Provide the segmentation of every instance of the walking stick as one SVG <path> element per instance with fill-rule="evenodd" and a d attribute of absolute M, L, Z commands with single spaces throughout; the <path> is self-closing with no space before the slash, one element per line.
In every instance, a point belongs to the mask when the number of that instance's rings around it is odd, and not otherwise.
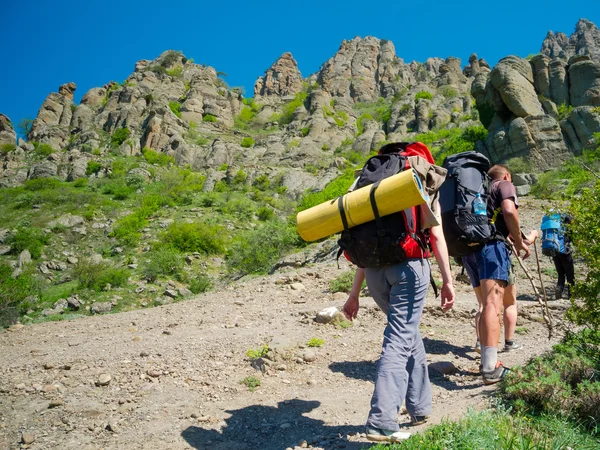
<path fill-rule="evenodd" d="M 542 308 L 542 316 L 548 329 L 549 335 L 548 334 L 549 340 L 553 335 L 553 327 L 548 307 L 545 289 L 542 282 L 539 258 L 537 248 L 534 242 L 534 248 L 536 257 L 538 272 L 542 288 L 543 296 L 539 291 L 532 277 L 526 268 L 513 243 L 511 243 L 512 250 L 524 272 L 530 281 L 538 302 Z"/>

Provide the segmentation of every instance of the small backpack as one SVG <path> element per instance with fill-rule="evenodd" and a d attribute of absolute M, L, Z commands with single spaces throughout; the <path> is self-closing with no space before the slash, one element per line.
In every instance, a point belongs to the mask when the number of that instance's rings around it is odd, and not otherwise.
<path fill-rule="evenodd" d="M 552 257 L 560 253 L 566 253 L 565 234 L 560 214 L 556 213 L 545 215 L 542 219 L 541 229 L 542 231 L 542 239 L 541 243 L 543 255 Z"/>
<path fill-rule="evenodd" d="M 487 173 L 490 167 L 490 163 L 487 157 L 475 151 L 469 151 L 447 156 L 442 164 L 448 171 L 446 178 L 439 190 L 443 230 L 449 255 L 453 257 L 462 257 L 480 249 L 494 234 L 494 228 L 490 223 L 487 215 L 475 215 L 473 205 L 476 194 L 480 194 L 482 201 L 487 204 L 490 183 Z"/>
<path fill-rule="evenodd" d="M 343 252 L 350 261 L 359 267 L 383 267 L 397 264 L 409 258 L 424 258 L 429 257 L 429 239 L 428 230 L 424 232 L 420 230 L 419 221 L 419 212 L 417 207 L 412 207 L 399 212 L 383 216 L 379 216 L 375 198 L 375 192 L 381 180 L 411 168 L 407 157 L 416 156 L 425 158 L 429 163 L 434 164 L 433 158 L 429 150 L 423 143 L 393 143 L 383 146 L 376 155 L 367 160 L 355 185 L 355 189 L 371 185 L 370 199 L 375 219 L 369 222 L 354 227 L 348 228 L 343 207 L 340 211 L 344 228 L 338 241 L 339 248 L 338 257 Z"/>

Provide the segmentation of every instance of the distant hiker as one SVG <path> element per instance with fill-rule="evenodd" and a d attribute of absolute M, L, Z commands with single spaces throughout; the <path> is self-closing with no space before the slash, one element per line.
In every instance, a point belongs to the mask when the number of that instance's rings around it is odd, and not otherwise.
<path fill-rule="evenodd" d="M 516 280 L 514 272 L 514 266 L 511 257 L 511 261 L 508 284 L 504 291 L 503 300 L 504 311 L 503 318 L 505 342 L 504 347 L 505 352 L 519 349 L 523 345 L 513 339 L 516 330 L 517 316 L 516 285 Z M 475 316 L 475 326 L 477 339 L 475 346 L 475 352 L 481 353 L 480 335 L 479 326 L 480 319 L 483 308 L 483 300 L 477 260 L 475 253 L 473 253 L 462 257 L 462 264 L 467 272 L 476 296 L 478 303 L 478 311 Z M 527 236 L 523 236 L 523 241 L 528 245 L 533 245 L 538 236 L 537 230 L 532 230 Z"/>
<path fill-rule="evenodd" d="M 551 208 L 549 213 L 543 217 L 541 226 L 542 232 L 542 253 L 547 256 L 551 256 L 558 274 L 558 281 L 555 290 L 555 299 L 570 298 L 570 291 L 575 282 L 574 273 L 574 263 L 572 253 L 572 248 L 571 237 L 569 231 L 569 224 L 572 223 L 572 217 L 567 214 L 555 211 Z"/>
<path fill-rule="evenodd" d="M 429 238 L 442 275 L 441 306 L 444 311 L 453 307 L 455 297 L 446 244 L 441 225 L 436 225 L 423 232 L 417 225 L 418 233 L 409 232 L 414 245 L 400 244 L 405 254 L 403 260 L 389 265 L 373 266 L 366 264 L 356 270 L 352 289 L 342 311 L 349 320 L 356 318 L 359 310 L 359 293 L 365 277 L 371 296 L 389 319 L 385 330 L 382 351 L 378 364 L 374 392 L 371 402 L 371 407 L 366 426 L 366 437 L 372 441 L 398 441 L 409 437 L 410 433 L 399 431 L 397 416 L 404 400 L 413 425 L 424 423 L 432 409 L 432 395 L 426 353 L 419 330 L 419 325 L 430 280 L 429 248 L 426 242 Z M 425 148 L 418 162 L 433 167 L 434 162 L 428 149 L 422 144 L 416 143 Z M 421 215 L 405 209 L 404 214 L 419 223 Z M 433 200 L 432 211 L 439 211 L 437 200 Z M 436 181 L 438 188 L 444 177 L 438 174 Z M 369 248 L 370 253 L 377 253 L 378 246 Z M 441 223 L 439 215 L 436 220 Z"/>
<path fill-rule="evenodd" d="M 502 380 L 505 376 L 507 370 L 498 359 L 498 342 L 500 335 L 500 319 L 505 289 L 507 287 L 510 273 L 510 249 L 506 241 L 509 235 L 513 238 L 514 247 L 519 257 L 522 251 L 526 259 L 530 254 L 530 250 L 520 231 L 518 209 L 518 200 L 510 171 L 506 166 L 498 164 L 491 167 L 488 172 L 491 181 L 490 194 L 487 203 L 487 216 L 495 226 L 495 234 L 476 255 L 481 287 L 483 306 L 479 327 L 481 344 L 481 371 L 484 384 L 493 384 Z"/>

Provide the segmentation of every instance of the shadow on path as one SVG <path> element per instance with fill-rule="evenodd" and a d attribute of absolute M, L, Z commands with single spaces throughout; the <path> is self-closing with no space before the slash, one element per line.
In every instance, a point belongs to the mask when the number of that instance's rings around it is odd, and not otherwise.
<path fill-rule="evenodd" d="M 205 429 L 198 426 L 190 426 L 183 431 L 181 435 L 192 448 L 206 450 L 282 450 L 299 445 L 302 440 L 306 440 L 309 445 L 327 450 L 340 449 L 357 450 L 370 448 L 371 445 L 365 442 L 351 442 L 346 439 L 346 435 L 364 431 L 364 425 L 334 426 L 325 425 L 323 421 L 304 416 L 304 414 L 320 406 L 320 402 L 293 399 L 279 402 L 277 407 L 258 405 L 252 405 L 241 409 L 225 411 L 232 416 L 225 420 L 226 426 L 219 431 L 212 429 Z"/>

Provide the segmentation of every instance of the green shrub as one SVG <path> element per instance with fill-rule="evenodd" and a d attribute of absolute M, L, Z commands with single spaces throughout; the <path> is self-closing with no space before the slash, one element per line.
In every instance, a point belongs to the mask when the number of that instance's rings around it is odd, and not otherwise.
<path fill-rule="evenodd" d="M 270 179 L 266 174 L 262 174 L 256 178 L 253 182 L 252 185 L 258 189 L 262 191 L 266 191 L 270 186 L 271 184 Z"/>
<path fill-rule="evenodd" d="M 263 357 L 268 353 L 269 349 L 268 345 L 265 344 L 255 349 L 248 349 L 246 352 L 246 356 L 250 359 L 255 359 Z"/>
<path fill-rule="evenodd" d="M 558 120 L 564 120 L 568 118 L 568 117 L 571 113 L 573 109 L 573 106 L 563 103 L 557 106 L 558 116 Z"/>
<path fill-rule="evenodd" d="M 530 161 L 525 158 L 521 157 L 514 157 L 505 162 L 507 166 L 513 174 L 518 173 L 528 173 L 532 171 L 532 166 Z"/>
<path fill-rule="evenodd" d="M 431 100 L 433 98 L 433 94 L 427 91 L 421 91 L 417 93 L 416 92 L 415 99 L 417 101 L 423 99 Z"/>
<path fill-rule="evenodd" d="M 323 339 L 314 337 L 310 339 L 307 344 L 308 347 L 320 347 L 324 345 L 325 343 L 325 341 Z"/>
<path fill-rule="evenodd" d="M 130 137 L 131 133 L 129 129 L 127 128 L 122 128 L 115 130 L 110 139 L 111 147 L 116 148 L 118 147 Z"/>
<path fill-rule="evenodd" d="M 43 247 L 48 244 L 49 238 L 43 231 L 38 228 L 30 227 L 19 227 L 16 232 L 8 241 L 11 244 L 13 253 L 18 254 L 25 250 L 29 251 L 33 259 L 38 259 L 41 255 Z"/>
<path fill-rule="evenodd" d="M 191 223 L 174 223 L 169 226 L 166 231 L 161 234 L 160 239 L 164 244 L 169 245 L 183 252 L 201 252 L 207 254 L 219 254 L 225 252 L 225 241 L 222 228 L 216 225 L 211 225 L 205 222 L 199 221 Z"/>
<path fill-rule="evenodd" d="M 24 185 L 24 189 L 28 191 L 55 190 L 56 190 L 61 186 L 61 182 L 54 178 L 37 178 L 35 179 L 31 179 L 26 181 Z"/>
<path fill-rule="evenodd" d="M 0 145 L 0 154 L 6 154 L 16 149 L 16 146 L 17 145 L 8 143 L 9 144 L 6 144 Z"/>
<path fill-rule="evenodd" d="M 173 114 L 179 118 L 183 117 L 182 116 L 180 110 L 181 105 L 179 102 L 175 101 L 170 101 L 169 103 L 169 107 Z"/>
<path fill-rule="evenodd" d="M 241 195 L 237 194 L 229 198 L 227 202 L 220 206 L 220 210 L 222 213 L 230 215 L 239 219 L 251 219 L 255 213 L 256 207 L 253 201 L 249 197 L 245 195 Z"/>
<path fill-rule="evenodd" d="M 247 386 L 249 391 L 251 392 L 255 391 L 255 389 L 261 385 L 260 379 L 254 376 L 249 376 L 244 378 L 244 379 L 240 381 L 240 384 L 243 384 Z"/>
<path fill-rule="evenodd" d="M 39 278 L 32 268 L 28 268 L 16 277 L 12 276 L 14 269 L 5 264 L 0 264 L 0 327 L 8 326 L 17 321 L 20 314 L 24 313 L 31 305 L 24 301 L 31 296 L 38 296 L 41 292 L 42 285 Z"/>
<path fill-rule="evenodd" d="M 263 206 L 258 209 L 257 214 L 259 220 L 264 221 L 270 220 L 274 217 L 274 213 L 273 209 L 267 206 Z"/>
<path fill-rule="evenodd" d="M 175 163 L 175 159 L 172 157 L 161 152 L 154 151 L 153 149 L 146 147 L 142 148 L 142 154 L 145 160 L 150 164 L 156 164 L 160 166 L 167 166 Z"/>
<path fill-rule="evenodd" d="M 215 116 L 210 114 L 207 114 L 203 116 L 203 121 L 206 122 L 214 123 L 218 121 L 217 120 Z"/>
<path fill-rule="evenodd" d="M 50 154 L 55 153 L 55 150 L 48 144 L 44 144 L 46 143 L 40 144 L 34 141 L 35 152 L 38 156 L 45 157 L 49 156 Z"/>
<path fill-rule="evenodd" d="M 102 166 L 102 164 L 96 161 L 91 160 L 87 162 L 86 175 L 96 174 L 101 170 Z"/>
<path fill-rule="evenodd" d="M 294 230 L 283 223 L 272 221 L 268 221 L 260 224 L 256 229 L 244 232 L 235 238 L 227 255 L 227 265 L 230 272 L 243 274 L 254 273 L 263 273 L 268 272 L 281 256 L 286 251 L 292 248 L 297 241 L 297 235 Z"/>
<path fill-rule="evenodd" d="M 74 181 L 73 186 L 77 188 L 81 188 L 87 186 L 89 181 L 87 178 L 78 178 L 78 179 Z"/>
<path fill-rule="evenodd" d="M 117 220 L 110 234 L 110 236 L 114 237 L 125 245 L 131 246 L 136 245 L 141 235 L 140 230 L 145 227 L 148 223 L 144 214 L 136 213 L 131 214 Z"/>
<path fill-rule="evenodd" d="M 255 142 L 253 138 L 251 137 L 244 137 L 242 140 L 240 145 L 245 148 L 249 148 L 253 146 L 254 146 Z"/>
<path fill-rule="evenodd" d="M 308 136 L 308 135 L 310 131 L 310 127 L 305 127 L 300 129 L 302 136 L 304 137 Z"/>
<path fill-rule="evenodd" d="M 201 273 L 197 274 L 194 274 L 194 277 L 189 286 L 190 291 L 196 294 L 204 293 L 209 291 L 212 287 L 212 283 L 210 278 L 208 275 Z"/>
<path fill-rule="evenodd" d="M 437 91 L 447 99 L 449 99 L 454 98 L 458 96 L 458 91 L 453 86 L 449 85 L 445 85 L 438 88 Z"/>
<path fill-rule="evenodd" d="M 361 135 L 362 134 L 364 130 L 364 126 L 363 122 L 367 120 L 373 120 L 373 116 L 372 115 L 368 113 L 364 113 L 358 118 L 356 123 L 357 125 L 357 136 Z"/>
<path fill-rule="evenodd" d="M 286 104 L 282 108 L 282 112 L 276 119 L 280 125 L 283 125 L 291 123 L 296 109 L 303 105 L 307 97 L 307 93 L 303 91 L 297 93 L 292 101 Z"/>
<path fill-rule="evenodd" d="M 332 293 L 340 292 L 344 292 L 346 293 L 350 292 L 354 279 L 355 270 L 351 270 L 345 272 L 333 279 L 329 283 L 329 288 Z M 363 282 L 363 287 L 365 286 L 365 282 Z"/>
<path fill-rule="evenodd" d="M 174 77 L 179 78 L 182 76 L 183 68 L 184 67 L 178 66 L 171 69 L 166 70 L 166 73 L 170 76 Z"/>
<path fill-rule="evenodd" d="M 78 282 L 80 287 L 94 290 L 98 292 L 104 290 L 109 285 L 112 287 L 119 287 L 124 285 L 127 281 L 129 277 L 129 273 L 127 269 L 114 267 L 106 262 L 94 262 L 88 259 L 82 258 L 73 269 L 73 275 Z"/>
<path fill-rule="evenodd" d="M 178 278 L 181 276 L 184 266 L 184 260 L 182 255 L 176 250 L 167 246 L 161 246 L 148 253 L 148 261 L 143 268 L 143 275 L 146 280 L 153 282 L 160 276 L 172 276 Z"/>

